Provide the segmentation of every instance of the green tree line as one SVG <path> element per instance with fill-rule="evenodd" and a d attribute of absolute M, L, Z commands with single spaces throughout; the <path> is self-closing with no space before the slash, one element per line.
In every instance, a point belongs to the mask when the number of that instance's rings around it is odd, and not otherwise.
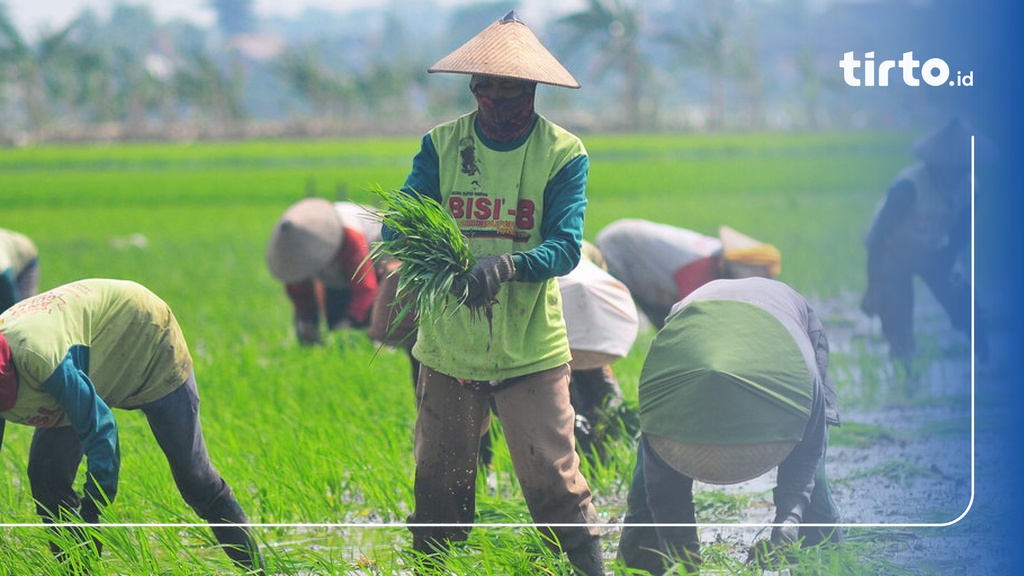
<path fill-rule="evenodd" d="M 215 135 L 270 121 L 327 134 L 348 130 L 414 130 L 472 105 L 467 91 L 427 80 L 424 68 L 499 17 L 509 3 L 484 2 L 445 9 L 430 3 L 418 13 L 398 2 L 346 16 L 312 12 L 311 17 L 338 20 L 340 33 L 287 34 L 281 22 L 256 17 L 252 0 L 208 0 L 217 17 L 217 25 L 206 29 L 184 21 L 158 22 L 147 7 L 118 2 L 104 19 L 87 9 L 63 27 L 43 30 L 31 38 L 15 26 L 4 3 L 0 2 L 0 140 L 31 140 L 76 131 L 88 137 L 111 135 L 171 137 L 187 132 Z M 872 94 L 851 102 L 832 56 L 841 55 L 841 30 L 850 35 L 870 29 L 878 16 L 841 5 L 825 12 L 813 10 L 808 0 L 709 0 L 697 1 L 587 0 L 575 10 L 529 25 L 581 80 L 584 91 L 546 91 L 544 107 L 578 129 L 643 131 L 684 129 L 843 128 L 858 122 L 885 122 L 887 117 L 874 117 Z M 910 22 L 922 8 L 912 3 L 890 2 L 885 13 Z"/>

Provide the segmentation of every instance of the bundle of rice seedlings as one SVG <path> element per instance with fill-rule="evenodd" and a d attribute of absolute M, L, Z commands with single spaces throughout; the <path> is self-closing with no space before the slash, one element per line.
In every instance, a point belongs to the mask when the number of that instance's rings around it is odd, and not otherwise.
<path fill-rule="evenodd" d="M 397 326 L 409 313 L 418 313 L 418 322 L 434 322 L 446 312 L 450 303 L 449 297 L 454 287 L 463 294 L 454 301 L 460 304 L 465 298 L 465 285 L 457 280 L 472 267 L 475 261 L 464 236 L 453 219 L 440 204 L 428 197 L 377 187 L 370 190 L 380 198 L 380 206 L 376 215 L 382 224 L 399 234 L 394 240 L 384 240 L 371 246 L 369 258 L 376 263 L 395 258 L 401 261 L 395 301 L 405 303 L 397 313 L 392 326 Z"/>

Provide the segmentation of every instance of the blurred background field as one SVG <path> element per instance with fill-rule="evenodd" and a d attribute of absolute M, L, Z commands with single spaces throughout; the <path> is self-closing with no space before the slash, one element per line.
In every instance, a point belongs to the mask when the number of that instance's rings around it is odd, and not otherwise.
<path fill-rule="evenodd" d="M 264 266 L 264 250 L 273 224 L 289 204 L 309 194 L 371 203 L 370 185 L 400 186 L 419 143 L 415 137 L 304 142 L 262 142 L 35 147 L 0 151 L 4 201 L 3 225 L 31 236 L 40 248 L 43 289 L 87 277 L 127 278 L 144 283 L 169 303 L 182 324 L 195 359 L 208 444 L 215 464 L 238 492 L 254 523 L 291 525 L 258 528 L 273 572 L 289 574 L 395 573 L 410 562 L 399 557 L 408 535 L 399 525 L 411 510 L 413 391 L 405 354 L 375 347 L 362 332 L 333 332 L 322 347 L 300 348 L 293 337 L 288 301 Z M 853 134 L 595 136 L 584 138 L 592 159 L 586 238 L 621 217 L 647 218 L 712 234 L 724 223 L 779 247 L 783 255 L 782 279 L 818 301 L 839 301 L 862 288 L 862 235 L 877 199 L 906 158 L 911 135 L 900 133 Z M 122 490 L 104 522 L 178 524 L 198 521 L 177 495 L 166 466 L 140 414 L 118 411 L 123 451 Z M 102 566 L 112 574 L 202 574 L 231 568 L 209 545 L 205 528 L 104 528 L 108 544 Z M 482 562 L 495 562 L 495 573 L 514 573 L 516 563 L 547 567 L 553 573 L 567 573 L 567 564 L 546 552 L 533 530 L 507 529 L 475 530 L 467 551 L 453 562 L 455 573 L 477 574 Z M 0 522 L 36 523 L 24 469 L 30 428 L 9 425 L 0 458 L 5 481 L 0 488 Z M 605 461 L 585 465 L 603 522 L 620 522 L 633 461 L 632 440 L 616 441 Z M 480 479 L 479 522 L 524 523 L 530 521 L 500 441 L 493 473 Z M 0 564 L 43 574 L 54 569 L 41 527 L 3 528 L 4 549 L 31 553 L 0 552 Z M 614 365 L 628 401 L 635 404 L 637 379 L 653 332 L 645 331 L 629 356 Z M 863 406 L 885 404 L 884 390 L 874 390 L 870 398 L 858 391 L 863 370 L 880 370 L 881 359 L 868 355 L 855 371 L 839 370 L 840 389 Z M 700 504 L 716 521 L 738 519 L 752 502 L 708 493 Z M 853 427 L 850 442 L 885 429 Z M 298 526 L 309 524 L 373 524 L 373 528 Z M 614 555 L 614 529 L 604 545 Z"/>

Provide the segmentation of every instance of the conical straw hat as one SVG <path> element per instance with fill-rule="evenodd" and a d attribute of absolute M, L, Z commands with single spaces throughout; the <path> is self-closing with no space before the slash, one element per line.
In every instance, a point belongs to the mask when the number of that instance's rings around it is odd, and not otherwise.
<path fill-rule="evenodd" d="M 760 284 L 742 280 L 719 280 L 697 290 L 682 308 L 671 314 L 651 345 L 640 376 L 638 390 L 640 427 L 651 447 L 668 465 L 694 479 L 713 484 L 734 484 L 759 476 L 779 464 L 803 436 L 814 405 L 815 382 L 808 367 L 808 359 L 786 324 L 771 312 L 754 303 L 715 296 L 716 290 L 746 287 L 760 299 Z"/>
<path fill-rule="evenodd" d="M 427 72 L 475 74 L 503 77 L 579 89 L 580 84 L 544 46 L 534 34 L 518 17 L 513 10 L 495 22 L 457 49 L 430 67 Z"/>
<path fill-rule="evenodd" d="M 307 198 L 291 206 L 277 222 L 271 236 L 266 253 L 266 262 L 271 273 L 279 282 L 290 283 L 311 278 L 327 265 L 340 248 L 342 240 L 342 223 L 332 203 L 322 198 Z"/>
<path fill-rule="evenodd" d="M 649 444 L 662 460 L 674 469 L 690 477 L 706 483 L 723 485 L 740 483 L 758 477 L 779 465 L 795 447 L 797 441 L 781 441 L 739 445 L 719 445 L 688 443 L 652 434 L 645 434 Z"/>
<path fill-rule="evenodd" d="M 718 234 L 723 246 L 723 257 L 729 278 L 738 278 L 752 276 L 759 276 L 771 278 L 779 275 L 781 271 L 781 253 L 776 247 L 741 233 L 725 225 L 719 227 Z"/>
<path fill-rule="evenodd" d="M 998 157 L 998 149 L 991 141 L 963 119 L 955 118 L 947 123 L 919 137 L 912 146 L 912 152 L 919 159 L 930 164 L 960 167 L 969 167 L 971 159 L 971 136 L 975 138 L 975 160 L 979 163 L 989 163 Z"/>

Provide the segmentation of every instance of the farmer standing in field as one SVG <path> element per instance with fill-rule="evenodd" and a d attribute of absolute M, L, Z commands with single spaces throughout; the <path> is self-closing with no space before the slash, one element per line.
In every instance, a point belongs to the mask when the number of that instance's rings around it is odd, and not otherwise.
<path fill-rule="evenodd" d="M 974 155 L 978 163 L 991 161 L 996 155 L 995 146 L 963 120 L 954 119 L 915 140 L 912 150 L 919 162 L 908 167 L 899 174 L 873 216 L 866 239 L 867 259 L 867 286 L 860 308 L 869 316 L 878 316 L 894 362 L 912 373 L 916 347 L 914 331 L 914 276 L 921 277 L 947 313 L 955 330 L 970 334 L 972 313 L 970 264 L 972 188 L 971 175 L 971 136 L 975 137 Z M 986 322 L 980 309 L 975 314 L 975 351 L 978 362 L 984 369 L 990 361 Z"/>
<path fill-rule="evenodd" d="M 662 326 L 670 308 L 696 288 L 714 279 L 756 276 L 772 278 L 780 272 L 781 255 L 774 246 L 757 241 L 725 226 L 720 227 L 719 237 L 711 237 L 686 229 L 639 219 L 620 219 L 600 230 L 595 242 L 603 255 L 609 272 L 628 287 L 638 305 L 653 325 L 658 329 Z"/>
<path fill-rule="evenodd" d="M 415 510 L 409 518 L 414 550 L 429 555 L 424 559 L 439 562 L 451 542 L 465 540 L 474 521 L 477 460 L 480 437 L 493 398 L 522 490 L 535 523 L 559 525 L 543 529 L 579 572 L 589 576 L 604 574 L 598 520 L 574 447 L 574 418 L 569 392 L 570 354 L 556 277 L 572 271 L 580 257 L 589 158 L 580 140 L 534 111 L 534 96 L 537 83 L 579 88 L 573 76 L 553 57 L 514 12 L 510 12 L 431 67 L 430 72 L 470 74 L 469 87 L 477 102 L 477 110 L 431 130 L 425 137 L 402 190 L 432 198 L 448 210 L 467 239 L 477 262 L 467 276 L 464 304 L 431 323 L 420 322 L 414 354 L 421 362 L 415 445 Z M 395 233 L 384 229 L 385 239 Z"/>
<path fill-rule="evenodd" d="M 377 274 L 367 259 L 369 243 L 379 239 L 380 225 L 365 208 L 350 202 L 332 202 L 319 198 L 306 198 L 291 206 L 275 224 L 266 253 L 267 266 L 274 277 L 285 285 L 285 291 L 293 306 L 296 336 L 301 344 L 310 345 L 320 343 L 320 321 L 324 319 L 328 330 L 347 328 L 364 328 L 369 325 L 371 311 L 378 288 Z"/>
<path fill-rule="evenodd" d="M 0 442 L 6 420 L 35 427 L 28 458 L 28 477 L 38 513 L 47 524 L 80 519 L 95 525 L 103 509 L 114 500 L 118 492 L 120 461 L 118 429 L 110 408 L 142 410 L 169 464 L 176 484 L 183 498 L 202 519 L 214 524 L 212 531 L 228 556 L 242 569 L 263 571 L 263 563 L 256 542 L 245 524 L 250 522 L 229 487 L 210 463 L 199 419 L 199 400 L 192 362 L 182 331 L 167 304 L 141 285 L 129 281 L 93 279 L 69 283 L 20 302 L 0 315 Z M 82 498 L 73 485 L 83 454 L 88 465 Z M 57 557 L 66 560 L 66 554 L 56 543 L 50 545 Z"/>
<path fill-rule="evenodd" d="M 696 523 L 693 493 L 693 480 L 714 484 L 736 484 L 756 477 L 778 466 L 777 483 L 772 495 L 776 510 L 770 540 L 753 546 L 751 559 L 769 563 L 774 549 L 800 543 L 803 547 L 841 539 L 838 528 L 804 526 L 800 524 L 834 524 L 840 519 L 824 475 L 828 425 L 839 425 L 834 385 L 828 375 L 829 347 L 823 327 L 803 297 L 783 283 L 761 278 L 713 281 L 697 289 L 673 307 L 666 322 L 653 341 L 639 383 L 641 437 L 618 556 L 629 567 L 658 575 L 666 573 L 666 556 L 681 560 L 685 573 L 697 573 L 700 563 L 700 541 L 697 528 L 666 525 Z"/>
<path fill-rule="evenodd" d="M 20 300 L 37 294 L 39 282 L 38 250 L 34 243 L 26 235 L 10 230 L 0 229 L 0 312 L 4 311 Z"/>

